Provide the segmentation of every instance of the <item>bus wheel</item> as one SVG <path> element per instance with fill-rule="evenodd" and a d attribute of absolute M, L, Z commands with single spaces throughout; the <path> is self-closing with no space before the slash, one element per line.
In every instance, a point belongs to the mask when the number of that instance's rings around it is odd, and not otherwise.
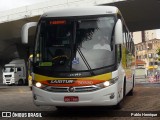
<path fill-rule="evenodd" d="M 118 110 L 122 109 L 122 105 L 121 100 L 117 105 L 113 106 L 114 109 Z"/>
<path fill-rule="evenodd" d="M 18 82 L 18 85 L 21 86 L 23 85 L 23 80 L 21 78 Z"/>
<path fill-rule="evenodd" d="M 134 84 L 134 75 L 133 78 L 133 87 L 132 88 L 127 95 L 128 96 L 133 96 L 133 92 Z"/>
<path fill-rule="evenodd" d="M 128 96 L 133 96 L 133 87 L 127 95 Z"/>

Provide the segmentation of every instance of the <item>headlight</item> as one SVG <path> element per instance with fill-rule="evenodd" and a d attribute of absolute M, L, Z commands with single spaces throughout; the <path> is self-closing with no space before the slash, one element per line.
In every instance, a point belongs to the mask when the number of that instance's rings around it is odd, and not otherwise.
<path fill-rule="evenodd" d="M 41 88 L 42 86 L 43 85 L 39 82 L 38 81 L 35 85 L 36 87 Z"/>
<path fill-rule="evenodd" d="M 44 88 L 48 86 L 46 85 L 45 85 L 39 82 L 33 81 L 33 85 L 37 87 L 38 88 L 44 89 Z"/>
<path fill-rule="evenodd" d="M 112 85 L 118 81 L 118 77 L 111 79 L 104 82 L 96 85 L 96 86 L 100 88 L 104 88 L 109 86 Z"/>
<path fill-rule="evenodd" d="M 111 82 L 107 81 L 102 84 L 107 87 L 111 84 L 109 83 Z"/>

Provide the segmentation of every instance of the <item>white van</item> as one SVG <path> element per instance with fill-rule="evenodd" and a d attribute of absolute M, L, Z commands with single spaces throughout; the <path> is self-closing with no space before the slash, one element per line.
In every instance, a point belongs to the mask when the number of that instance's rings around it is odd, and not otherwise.
<path fill-rule="evenodd" d="M 12 60 L 10 63 L 5 65 L 2 71 L 3 73 L 3 84 L 11 85 L 12 84 L 21 85 L 25 84 L 26 75 L 26 71 L 25 62 L 23 59 L 15 59 L 17 60 Z"/>
<path fill-rule="evenodd" d="M 147 76 L 147 72 L 146 68 L 140 67 L 138 68 L 136 68 L 135 71 L 135 78 L 146 78 Z"/>

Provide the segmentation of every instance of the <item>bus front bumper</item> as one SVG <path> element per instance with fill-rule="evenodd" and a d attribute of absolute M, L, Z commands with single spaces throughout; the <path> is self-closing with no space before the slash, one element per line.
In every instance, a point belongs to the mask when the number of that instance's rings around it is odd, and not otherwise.
<path fill-rule="evenodd" d="M 117 97 L 118 99 L 118 90 L 117 83 L 114 84 L 110 86 L 96 91 L 90 92 L 73 92 L 61 93 L 51 92 L 45 91 L 34 86 L 33 87 L 33 100 L 35 104 L 35 105 L 40 106 L 109 106 L 116 105 L 118 102 Z M 63 98 L 67 96 L 74 96 L 78 97 L 79 101 L 75 102 L 65 102 Z"/>

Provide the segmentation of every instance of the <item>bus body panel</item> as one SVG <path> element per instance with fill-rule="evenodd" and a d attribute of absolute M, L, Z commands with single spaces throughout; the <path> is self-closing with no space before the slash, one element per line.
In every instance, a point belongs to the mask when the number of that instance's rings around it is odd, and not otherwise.
<path fill-rule="evenodd" d="M 128 50 L 126 47 L 127 42 L 125 42 L 123 46 L 122 44 L 122 63 L 121 65 L 125 73 L 124 79 L 125 81 L 125 87 L 126 85 L 125 91 L 125 95 L 129 93 L 131 91 L 134 86 L 134 68 L 135 64 L 134 63 L 135 59 L 133 55 Z M 125 37 L 124 36 L 124 40 L 127 41 Z"/>
<path fill-rule="evenodd" d="M 34 100 L 34 103 L 37 105 L 43 105 L 64 106 L 105 106 L 116 105 L 118 102 L 117 97 L 117 88 L 118 84 L 116 82 L 114 85 L 110 86 L 107 88 L 102 89 L 97 91 L 92 92 L 74 93 L 54 93 L 45 91 L 40 89 L 33 86 L 33 94 L 34 98 L 36 95 L 37 100 Z M 78 96 L 79 100 L 78 102 L 64 102 L 64 97 L 66 96 Z M 114 99 L 110 99 L 111 94 L 114 94 Z"/>
<path fill-rule="evenodd" d="M 34 102 L 37 106 L 42 105 L 42 106 L 45 105 L 62 106 L 110 106 L 115 105 L 120 102 L 123 98 L 123 88 L 125 73 L 123 69 L 120 65 L 117 71 L 112 72 L 112 78 L 119 76 L 119 80 L 114 84 L 110 86 L 96 91 L 90 92 L 80 92 L 82 93 L 74 92 L 66 92 L 62 93 L 51 92 L 45 91 L 34 86 L 33 87 L 33 98 L 37 97 L 36 98 L 36 101 L 34 98 Z M 64 102 L 64 97 L 66 96 L 78 96 L 79 100 L 79 102 Z M 126 94 L 130 91 L 132 87 L 133 87 L 131 82 L 129 82 L 127 87 L 125 87 L 129 89 L 126 92 Z M 110 99 L 111 94 L 114 94 L 114 99 Z"/>
<path fill-rule="evenodd" d="M 60 9 L 55 10 L 44 13 L 41 17 L 46 17 L 44 18 L 49 17 L 67 17 L 78 16 L 82 16 L 97 15 L 112 14 L 117 14 L 118 12 L 120 13 L 116 7 L 110 6 L 88 6 L 86 7 L 75 7 Z"/>
<path fill-rule="evenodd" d="M 117 71 L 119 73 L 117 73 L 119 78 L 118 83 L 118 87 L 117 85 L 118 89 L 117 87 L 118 91 L 118 102 L 122 100 L 123 98 L 123 89 L 124 85 L 123 87 L 124 83 L 124 80 L 125 72 L 123 68 L 122 67 L 121 62 L 120 64 Z M 114 72 L 113 71 L 113 73 L 114 73 Z"/>

